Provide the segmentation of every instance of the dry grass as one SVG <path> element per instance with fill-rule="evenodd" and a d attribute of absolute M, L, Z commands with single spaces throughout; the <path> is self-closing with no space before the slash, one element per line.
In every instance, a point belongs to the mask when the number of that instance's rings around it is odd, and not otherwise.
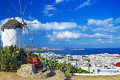
<path fill-rule="evenodd" d="M 120 75 L 115 75 L 117 76 L 73 76 L 69 79 L 74 80 L 120 80 Z"/>
<path fill-rule="evenodd" d="M 68 77 L 68 79 L 66 80 L 120 80 L 120 75 L 115 75 L 117 76 L 74 76 Z M 16 74 L 18 73 L 15 72 L 0 72 L 0 80 L 37 80 L 35 79 L 31 79 L 29 76 L 28 78 L 22 77 Z M 44 79 L 41 80 L 54 80 L 59 79 L 57 78 L 63 75 L 56 72 L 56 74 L 54 76 Z"/>
<path fill-rule="evenodd" d="M 0 72 L 0 80 L 38 80 L 36 79 L 32 79 L 29 77 L 24 77 L 20 76 L 15 72 Z M 39 79 L 42 80 L 59 80 L 57 79 L 65 74 L 62 74 L 56 71 L 54 76 L 44 79 Z"/>

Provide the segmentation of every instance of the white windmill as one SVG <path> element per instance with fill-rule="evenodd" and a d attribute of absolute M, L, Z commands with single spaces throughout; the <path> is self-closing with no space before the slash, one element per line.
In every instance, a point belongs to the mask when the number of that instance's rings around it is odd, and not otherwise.
<path fill-rule="evenodd" d="M 12 18 L 9 20 L 2 26 L 1 31 L 1 46 L 3 47 L 7 46 L 11 46 L 11 45 L 15 46 L 15 45 L 19 47 L 22 47 L 22 28 L 21 23 L 16 20 L 17 19 Z"/>
<path fill-rule="evenodd" d="M 30 37 L 32 37 L 30 33 L 30 31 L 27 26 L 27 24 L 37 24 L 35 23 L 27 23 L 27 21 L 25 22 L 23 18 L 24 13 L 23 11 L 22 13 L 21 7 L 20 0 L 19 1 L 20 8 L 21 12 L 21 16 L 20 14 L 16 8 L 15 7 L 12 1 L 10 0 L 17 13 L 18 13 L 22 20 L 21 23 L 11 16 L 11 14 L 6 11 L 5 12 L 9 14 L 12 18 L 5 23 L 1 28 L 1 45 L 2 47 L 9 46 L 14 45 L 12 46 L 22 47 L 23 45 L 23 41 L 22 36 L 23 34 L 22 33 L 24 28 L 25 34 L 26 37 L 26 33 L 25 29 L 27 29 L 29 33 Z M 26 7 L 25 5 L 24 11 L 25 11 Z"/>

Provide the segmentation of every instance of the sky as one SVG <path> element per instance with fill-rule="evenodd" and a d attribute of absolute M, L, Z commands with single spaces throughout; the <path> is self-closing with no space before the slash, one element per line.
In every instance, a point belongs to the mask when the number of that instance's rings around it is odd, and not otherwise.
<path fill-rule="evenodd" d="M 0 6 L 0 27 L 11 18 L 11 16 L 15 18 L 19 21 L 21 22 L 21 15 L 21 10 L 24 15 L 23 17 L 25 22 L 26 21 L 29 23 L 38 23 L 36 24 L 28 24 L 28 27 L 31 31 L 31 38 L 28 32 L 26 33 L 27 38 L 25 37 L 25 33 L 23 30 L 23 44 L 25 45 L 29 45 L 42 47 L 57 48 L 120 48 L 120 4 L 119 6 L 120 0 L 19 0 L 11 0 L 13 3 L 17 10 L 17 12 L 14 8 L 10 1 L 10 0 L 0 0 L 1 1 Z M 6 11 L 8 12 L 6 14 L 5 10 Z M 33 40 L 33 44 L 32 42 L 31 40 Z M 21 7 L 21 9 L 20 10 L 20 5 Z M 1 38 L 1 33 L 0 36 Z"/>

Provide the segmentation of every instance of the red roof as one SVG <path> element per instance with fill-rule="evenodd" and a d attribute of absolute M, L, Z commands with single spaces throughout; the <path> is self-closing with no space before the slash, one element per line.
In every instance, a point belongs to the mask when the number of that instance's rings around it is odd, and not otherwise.
<path fill-rule="evenodd" d="M 120 67 L 120 62 L 119 62 L 115 64 L 115 66 Z"/>

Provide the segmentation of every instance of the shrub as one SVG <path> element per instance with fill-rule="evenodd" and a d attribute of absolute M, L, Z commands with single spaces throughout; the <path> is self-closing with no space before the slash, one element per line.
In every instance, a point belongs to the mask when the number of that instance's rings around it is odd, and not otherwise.
<path fill-rule="evenodd" d="M 15 46 L 12 46 L 8 47 L 3 47 L 5 48 L 1 47 L 0 50 L 0 70 L 3 71 L 9 71 L 16 70 L 18 67 L 18 62 L 21 61 L 24 63 L 26 55 L 23 49 L 22 48 L 18 48 Z"/>

